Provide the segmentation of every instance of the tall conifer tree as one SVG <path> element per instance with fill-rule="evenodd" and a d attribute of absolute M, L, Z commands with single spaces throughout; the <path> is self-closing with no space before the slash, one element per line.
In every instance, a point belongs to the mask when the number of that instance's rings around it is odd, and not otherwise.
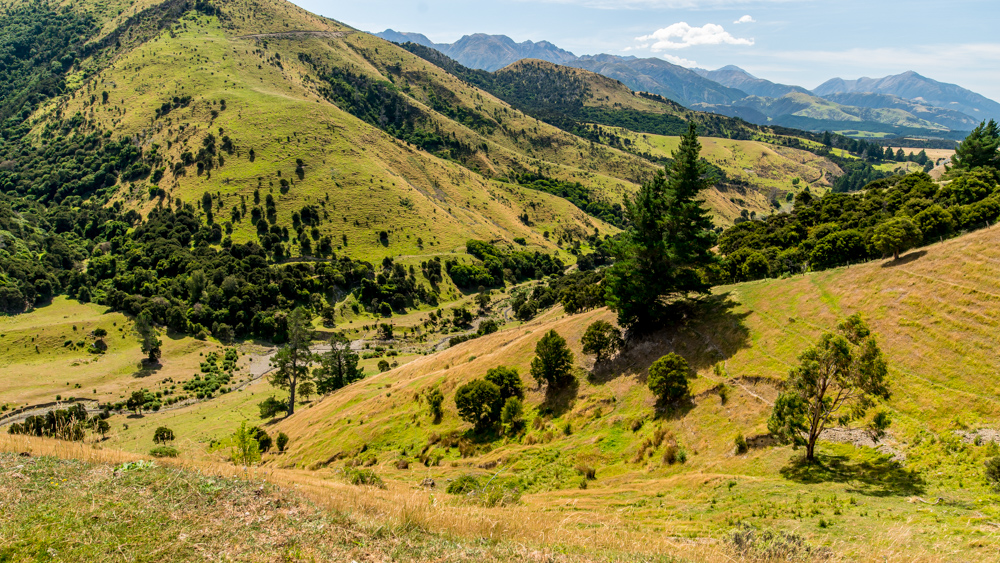
<path fill-rule="evenodd" d="M 608 272 L 607 289 L 608 305 L 617 312 L 619 325 L 640 332 L 651 330 L 667 319 L 670 302 L 694 294 L 707 293 L 710 286 L 704 281 L 700 270 L 715 259 L 711 251 L 715 238 L 709 213 L 697 196 L 712 185 L 706 164 L 699 159 L 701 146 L 698 140 L 695 124 L 691 124 L 678 149 L 673 154 L 674 161 L 665 174 L 661 172 L 650 182 L 642 186 L 634 198 L 626 203 L 630 226 L 614 250 L 617 263 Z"/>

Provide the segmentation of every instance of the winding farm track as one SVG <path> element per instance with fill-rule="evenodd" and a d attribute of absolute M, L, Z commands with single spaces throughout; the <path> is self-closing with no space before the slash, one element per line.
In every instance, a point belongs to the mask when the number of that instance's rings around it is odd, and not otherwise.
<path fill-rule="evenodd" d="M 252 39 L 256 40 L 269 39 L 293 39 L 316 38 L 330 38 L 332 39 L 344 37 L 355 32 L 339 31 L 291 31 L 286 32 L 255 34 L 245 35 L 235 37 L 238 39 Z"/>

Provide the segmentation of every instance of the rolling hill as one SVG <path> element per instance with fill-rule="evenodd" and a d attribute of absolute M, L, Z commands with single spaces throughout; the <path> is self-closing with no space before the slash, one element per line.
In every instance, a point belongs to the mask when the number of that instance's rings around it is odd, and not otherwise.
<path fill-rule="evenodd" d="M 295 438 L 289 454 L 272 462 L 280 466 L 310 466 L 320 475 L 334 475 L 334 468 L 357 459 L 374 459 L 381 473 L 401 480 L 453 478 L 465 473 L 510 475 L 526 485 L 531 506 L 592 522 L 624 503 L 635 508 L 629 522 L 638 529 L 696 536 L 717 534 L 736 518 L 796 529 L 848 558 L 867 559 L 896 541 L 916 559 L 952 558 L 940 535 L 967 534 L 958 549 L 967 555 L 987 548 L 975 538 L 988 534 L 984 511 L 993 511 L 978 477 L 980 459 L 996 446 L 964 444 L 956 433 L 990 428 L 1000 411 L 1000 398 L 988 382 L 999 365 L 990 343 L 996 323 L 997 282 L 989 273 L 996 256 L 996 230 L 983 230 L 903 256 L 898 263 L 881 261 L 831 271 L 718 288 L 707 312 L 638 344 L 609 366 L 595 366 L 578 348 L 584 328 L 596 319 L 612 319 L 604 310 L 569 316 L 557 310 L 523 326 L 466 343 L 365 380 L 280 423 L 277 427 Z M 829 474 L 798 473 L 793 450 L 766 446 L 766 420 L 781 383 L 799 353 L 839 319 L 861 310 L 871 322 L 889 359 L 893 393 L 891 437 L 876 445 L 886 456 L 839 442 L 873 445 L 858 432 L 829 433 L 824 448 Z M 449 399 L 457 386 L 500 364 L 518 367 L 528 387 L 526 420 L 533 421 L 524 438 L 495 441 L 490 447 L 449 444 L 450 436 L 465 429 Z M 526 377 L 536 340 L 549 329 L 566 336 L 581 367 L 578 387 L 567 397 L 549 398 Z M 659 418 L 653 415 L 653 399 L 645 384 L 645 369 L 653 360 L 670 351 L 683 354 L 697 371 L 690 408 Z M 446 395 L 444 422 L 435 425 L 427 415 L 423 394 L 436 385 Z M 685 463 L 668 462 L 653 434 L 663 432 L 687 454 Z M 808 515 L 795 514 L 796 497 L 838 499 Z M 913 497 L 945 497 L 954 511 L 927 513 Z M 597 481 L 579 491 L 574 465 L 597 467 Z M 745 455 L 733 454 L 733 439 L 738 433 L 761 442 Z M 862 524 L 876 512 L 886 518 L 887 527 L 869 527 Z M 398 459 L 410 459 L 410 469 L 394 469 Z M 427 457 L 437 460 L 425 468 L 418 461 Z M 888 455 L 906 461 L 901 465 L 889 463 Z M 646 457 L 652 439 L 656 456 Z M 943 453 L 957 447 L 955 458 Z M 906 527 L 905 538 L 895 528 Z"/>

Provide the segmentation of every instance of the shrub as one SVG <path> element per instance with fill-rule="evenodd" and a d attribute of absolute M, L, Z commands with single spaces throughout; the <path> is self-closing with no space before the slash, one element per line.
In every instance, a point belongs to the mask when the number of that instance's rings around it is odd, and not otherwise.
<path fill-rule="evenodd" d="M 1000 492 L 1000 456 L 993 457 L 985 461 L 985 477 L 987 482 L 996 492 Z"/>
<path fill-rule="evenodd" d="M 450 494 L 460 495 L 469 493 L 469 492 L 480 489 L 479 479 L 475 476 L 470 474 L 465 474 L 452 481 L 447 487 L 446 492 Z"/>
<path fill-rule="evenodd" d="M 260 446 L 254 434 L 253 429 L 247 426 L 246 422 L 243 422 L 232 438 L 231 459 L 235 464 L 247 466 L 251 465 L 260 461 L 261 457 Z"/>
<path fill-rule="evenodd" d="M 260 418 L 272 418 L 281 412 L 287 412 L 288 406 L 286 402 L 275 399 L 275 397 L 271 396 L 258 404 L 260 414 Z"/>
<path fill-rule="evenodd" d="M 749 446 L 744 437 L 742 433 L 738 433 L 734 440 L 736 454 L 744 454 L 749 450 Z"/>
<path fill-rule="evenodd" d="M 577 472 L 587 480 L 596 480 L 596 469 L 592 467 L 585 464 L 578 464 L 575 468 Z"/>
<path fill-rule="evenodd" d="M 253 427 L 251 430 L 255 439 L 257 440 L 260 452 L 268 452 L 272 445 L 272 438 L 262 429 L 258 427 Z"/>
<path fill-rule="evenodd" d="M 674 403 L 687 397 L 689 391 L 688 386 L 688 377 L 690 370 L 687 362 L 680 356 L 674 353 L 669 353 L 653 363 L 649 370 L 648 385 L 661 403 L 667 404 Z"/>
<path fill-rule="evenodd" d="M 161 426 L 161 427 L 156 428 L 153 438 L 154 443 L 159 444 L 165 444 L 170 441 L 173 441 L 175 438 L 173 431 L 166 427 Z"/>
<path fill-rule="evenodd" d="M 359 469 L 354 468 L 346 470 L 346 478 L 349 483 L 356 486 L 370 486 L 385 489 L 386 486 L 383 480 L 371 469 Z"/>
<path fill-rule="evenodd" d="M 179 455 L 179 450 L 172 446 L 159 446 L 150 450 L 149 454 L 154 457 L 169 457 L 174 458 Z"/>
<path fill-rule="evenodd" d="M 516 368 L 504 366 L 498 366 L 487 371 L 485 378 L 486 381 L 494 384 L 499 388 L 501 399 L 506 400 L 512 397 L 523 399 L 524 395 L 524 386 L 520 376 Z"/>
<path fill-rule="evenodd" d="M 276 444 L 278 448 L 279 452 L 284 452 L 287 446 L 289 441 L 289 437 L 283 432 L 278 432 L 276 439 Z"/>
<path fill-rule="evenodd" d="M 523 412 L 523 402 L 517 397 L 509 397 L 504 404 L 501 413 L 501 423 L 506 430 L 508 434 L 516 434 L 524 427 Z"/>
<path fill-rule="evenodd" d="M 485 430 L 495 424 L 499 418 L 502 405 L 500 389 L 494 384 L 484 380 L 475 380 L 458 388 L 455 397 L 456 406 L 461 418 L 467 422 L 472 423 L 477 431 Z"/>
<path fill-rule="evenodd" d="M 435 423 L 440 422 L 443 416 L 443 406 L 444 396 L 438 387 L 434 387 L 426 393 L 429 411 Z"/>
<path fill-rule="evenodd" d="M 805 542 L 804 538 L 796 534 L 789 532 L 766 530 L 759 530 L 748 523 L 741 523 L 738 527 L 731 531 L 726 542 L 729 546 L 739 557 L 751 560 L 774 561 L 824 559 L 832 555 L 824 548 L 816 549 Z"/>
<path fill-rule="evenodd" d="M 553 330 L 549 330 L 538 342 L 535 350 L 536 356 L 531 363 L 531 373 L 539 384 L 547 384 L 551 387 L 563 385 L 572 379 L 571 369 L 574 360 L 573 355 L 567 345 L 566 340 Z"/>
<path fill-rule="evenodd" d="M 598 320 L 590 325 L 587 329 L 581 341 L 583 345 L 583 352 L 586 354 L 591 354 L 595 355 L 595 360 L 599 363 L 604 361 L 614 355 L 622 347 L 623 343 L 620 331 L 612 325 L 606 321 Z"/>

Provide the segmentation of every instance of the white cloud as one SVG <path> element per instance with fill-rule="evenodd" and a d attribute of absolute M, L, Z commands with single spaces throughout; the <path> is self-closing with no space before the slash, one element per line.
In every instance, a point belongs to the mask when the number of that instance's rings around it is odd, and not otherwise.
<path fill-rule="evenodd" d="M 681 49 L 693 46 L 730 44 L 731 45 L 754 45 L 754 39 L 737 38 L 725 31 L 721 25 L 715 24 L 706 24 L 700 27 L 694 27 L 685 22 L 680 22 L 658 30 L 651 34 L 635 38 L 639 48 L 648 48 L 655 52 L 673 49 Z"/>
<path fill-rule="evenodd" d="M 732 23 L 736 24 L 751 23 L 755 23 L 756 21 L 752 16 L 748 15 L 744 15 Z"/>
<path fill-rule="evenodd" d="M 664 54 L 659 57 L 671 63 L 688 68 L 692 68 L 698 66 L 697 62 L 672 55 L 668 54 Z"/>

